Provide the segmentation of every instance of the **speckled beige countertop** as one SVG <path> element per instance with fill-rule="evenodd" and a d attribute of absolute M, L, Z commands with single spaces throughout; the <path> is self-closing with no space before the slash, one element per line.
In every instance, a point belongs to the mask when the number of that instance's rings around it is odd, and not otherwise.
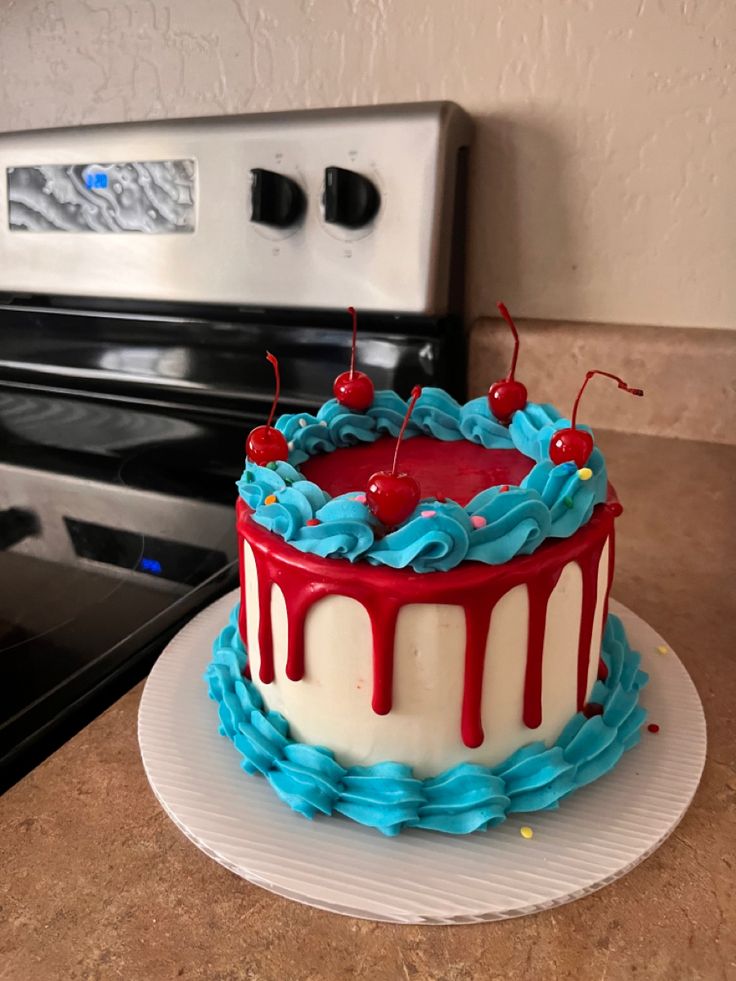
<path fill-rule="evenodd" d="M 619 524 L 615 595 L 660 630 L 686 663 L 702 697 L 709 726 L 708 764 L 694 804 L 670 839 L 639 868 L 603 891 L 556 910 L 513 921 L 462 927 L 398 927 L 345 918 L 296 905 L 240 880 L 197 850 L 166 817 L 149 791 L 136 746 L 136 716 L 141 689 L 135 689 L 0 799 L 0 978 L 18 981 L 41 979 L 316 979 L 320 978 L 419 979 L 623 979 L 736 978 L 736 900 L 733 889 L 736 858 L 736 664 L 734 618 L 736 480 L 736 447 L 609 433 L 598 436 L 626 510 Z"/>

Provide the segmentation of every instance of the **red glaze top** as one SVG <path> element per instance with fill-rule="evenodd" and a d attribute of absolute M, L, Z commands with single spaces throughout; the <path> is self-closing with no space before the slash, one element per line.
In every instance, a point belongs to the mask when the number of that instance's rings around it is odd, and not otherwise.
<path fill-rule="evenodd" d="M 464 506 L 478 493 L 492 486 L 506 483 L 518 486 L 534 465 L 533 461 L 515 449 L 489 449 L 465 440 L 448 443 L 426 436 L 417 436 L 402 442 L 400 469 L 410 474 L 420 485 L 423 498 L 448 498 Z M 337 449 L 333 452 L 316 455 L 301 464 L 299 469 L 304 476 L 334 497 L 366 485 L 370 476 L 379 469 L 390 469 L 396 445 L 395 437 L 385 436 L 372 443 Z M 452 455 L 452 467 L 448 469 L 448 454 Z"/>

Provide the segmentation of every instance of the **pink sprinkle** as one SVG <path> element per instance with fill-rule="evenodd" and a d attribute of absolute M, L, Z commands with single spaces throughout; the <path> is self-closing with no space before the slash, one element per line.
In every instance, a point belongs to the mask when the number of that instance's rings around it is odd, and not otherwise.
<path fill-rule="evenodd" d="M 431 510 L 425 510 L 420 512 L 421 517 L 426 518 L 431 518 L 436 516 L 437 511 L 429 509 Z"/>
<path fill-rule="evenodd" d="M 366 496 L 365 494 L 361 494 L 356 496 L 352 499 L 355 502 L 364 504 L 365 502 L 366 504 Z"/>
<path fill-rule="evenodd" d="M 487 523 L 486 519 L 479 515 L 471 516 L 471 523 L 474 528 L 480 528 L 485 527 Z"/>

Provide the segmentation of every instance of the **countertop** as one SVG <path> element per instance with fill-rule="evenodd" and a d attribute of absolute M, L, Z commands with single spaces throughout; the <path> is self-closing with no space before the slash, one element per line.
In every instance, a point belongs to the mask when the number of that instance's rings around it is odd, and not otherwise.
<path fill-rule="evenodd" d="M 608 432 L 598 436 L 625 510 L 618 526 L 615 596 L 655 626 L 686 664 L 703 700 L 708 724 L 708 761 L 695 801 L 676 831 L 652 857 L 615 884 L 572 904 L 519 920 L 461 927 L 401 927 L 361 921 L 313 910 L 280 898 L 237 878 L 203 854 L 170 823 L 148 788 L 136 744 L 136 720 L 141 687 L 130 692 L 0 799 L 0 978 L 21 981 L 40 979 L 303 979 L 364 977 L 372 979 L 502 979 L 571 978 L 736 979 L 736 904 L 733 872 L 736 861 L 736 667 L 733 596 L 736 579 L 736 447 Z"/>

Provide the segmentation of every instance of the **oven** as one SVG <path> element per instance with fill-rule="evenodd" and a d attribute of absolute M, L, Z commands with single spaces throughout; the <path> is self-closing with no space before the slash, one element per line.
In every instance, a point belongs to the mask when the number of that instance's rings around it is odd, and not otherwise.
<path fill-rule="evenodd" d="M 437 385 L 462 398 L 466 371 L 462 305 L 466 174 L 471 128 L 467 115 L 449 102 L 109 125 L 0 135 L 0 780 L 6 787 L 139 680 L 180 624 L 237 583 L 234 505 L 247 431 L 267 419 L 274 375 L 264 357 L 267 348 L 279 356 L 282 380 L 280 410 L 314 409 L 331 395 L 333 379 L 350 364 L 351 305 L 359 309 L 358 363 L 379 388 L 394 388 L 405 397 L 414 384 Z"/>

